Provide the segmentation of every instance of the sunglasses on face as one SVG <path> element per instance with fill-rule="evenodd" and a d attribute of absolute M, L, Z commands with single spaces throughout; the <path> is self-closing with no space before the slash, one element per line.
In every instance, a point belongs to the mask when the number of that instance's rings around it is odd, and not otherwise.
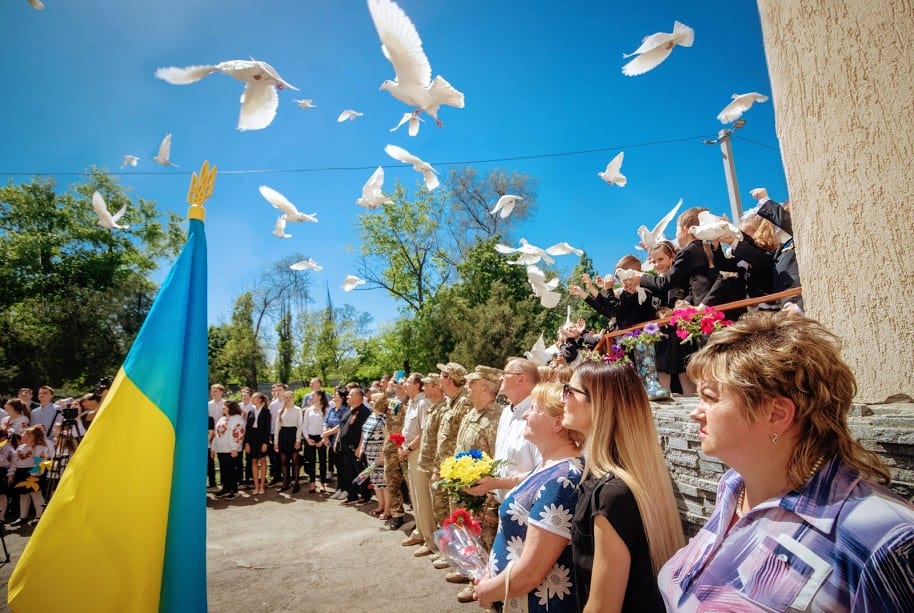
<path fill-rule="evenodd" d="M 567 383 L 563 383 L 562 392 L 562 396 L 565 401 L 570 397 L 571 397 L 572 393 L 576 393 L 580 394 L 589 399 L 589 393 L 586 391 L 572 386 Z"/>

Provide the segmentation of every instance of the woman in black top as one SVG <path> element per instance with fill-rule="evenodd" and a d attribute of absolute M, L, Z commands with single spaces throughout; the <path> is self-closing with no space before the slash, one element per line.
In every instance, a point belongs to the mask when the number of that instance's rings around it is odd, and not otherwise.
<path fill-rule="evenodd" d="M 562 426 L 585 434 L 585 468 L 572 523 L 571 538 L 579 608 L 586 611 L 595 610 L 649 612 L 665 610 L 656 582 L 658 569 L 685 543 L 668 470 L 663 457 L 645 389 L 634 369 L 621 363 L 608 364 L 600 361 L 583 361 L 563 389 L 565 408 Z"/>

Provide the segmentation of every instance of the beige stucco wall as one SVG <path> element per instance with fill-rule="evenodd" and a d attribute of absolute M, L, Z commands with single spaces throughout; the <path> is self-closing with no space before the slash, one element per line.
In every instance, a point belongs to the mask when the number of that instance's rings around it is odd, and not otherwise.
<path fill-rule="evenodd" d="M 823 322 L 845 340 L 845 356 L 858 377 L 860 402 L 879 402 L 893 394 L 904 393 L 914 397 L 914 155 L 914 2 L 907 0 L 758 0 L 776 115 L 776 123 L 789 190 L 807 314 Z M 774 199 L 784 199 L 787 195 L 771 194 Z"/>

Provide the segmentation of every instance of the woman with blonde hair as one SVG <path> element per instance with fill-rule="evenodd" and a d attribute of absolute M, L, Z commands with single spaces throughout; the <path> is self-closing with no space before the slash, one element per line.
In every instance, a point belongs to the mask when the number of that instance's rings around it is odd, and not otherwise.
<path fill-rule="evenodd" d="M 645 389 L 634 369 L 624 364 L 584 361 L 563 388 L 565 407 L 563 426 L 586 434 L 584 479 L 581 483 L 578 503 L 572 524 L 572 538 L 579 607 L 584 611 L 666 611 L 655 580 L 660 567 L 685 543 L 670 478 L 662 453 Z"/>
<path fill-rule="evenodd" d="M 577 610 L 576 593 L 571 546 L 571 520 L 578 500 L 577 487 L 583 472 L 581 449 L 584 438 L 580 432 L 562 427 L 564 409 L 561 383 L 538 383 L 531 392 L 531 405 L 524 415 L 525 425 L 523 436 L 537 447 L 543 460 L 528 474 L 513 477 L 516 486 L 507 494 L 499 509 L 499 524 L 490 556 L 489 574 L 476 585 L 475 592 L 481 606 L 488 609 L 496 602 L 501 602 L 504 611 L 546 611 L 554 613 Z"/>
<path fill-rule="evenodd" d="M 757 312 L 710 336 L 708 344 L 689 361 L 689 374 L 699 382 L 699 403 L 691 416 L 698 424 L 702 451 L 731 466 L 718 485 L 715 511 L 700 532 L 662 568 L 659 580 L 668 608 L 680 611 L 713 610 L 914 611 L 914 507 L 885 488 L 891 475 L 879 456 L 861 446 L 848 429 L 847 418 L 857 389 L 853 373 L 840 356 L 838 339 L 818 322 L 791 314 Z"/>

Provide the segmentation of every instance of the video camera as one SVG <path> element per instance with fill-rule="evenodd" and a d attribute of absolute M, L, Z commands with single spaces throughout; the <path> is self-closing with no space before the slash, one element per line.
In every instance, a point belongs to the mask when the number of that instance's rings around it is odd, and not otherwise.
<path fill-rule="evenodd" d="M 111 386 L 113 382 L 113 377 L 109 376 L 105 376 L 100 379 L 97 383 L 92 393 L 101 397 L 102 392 L 108 390 Z"/>

